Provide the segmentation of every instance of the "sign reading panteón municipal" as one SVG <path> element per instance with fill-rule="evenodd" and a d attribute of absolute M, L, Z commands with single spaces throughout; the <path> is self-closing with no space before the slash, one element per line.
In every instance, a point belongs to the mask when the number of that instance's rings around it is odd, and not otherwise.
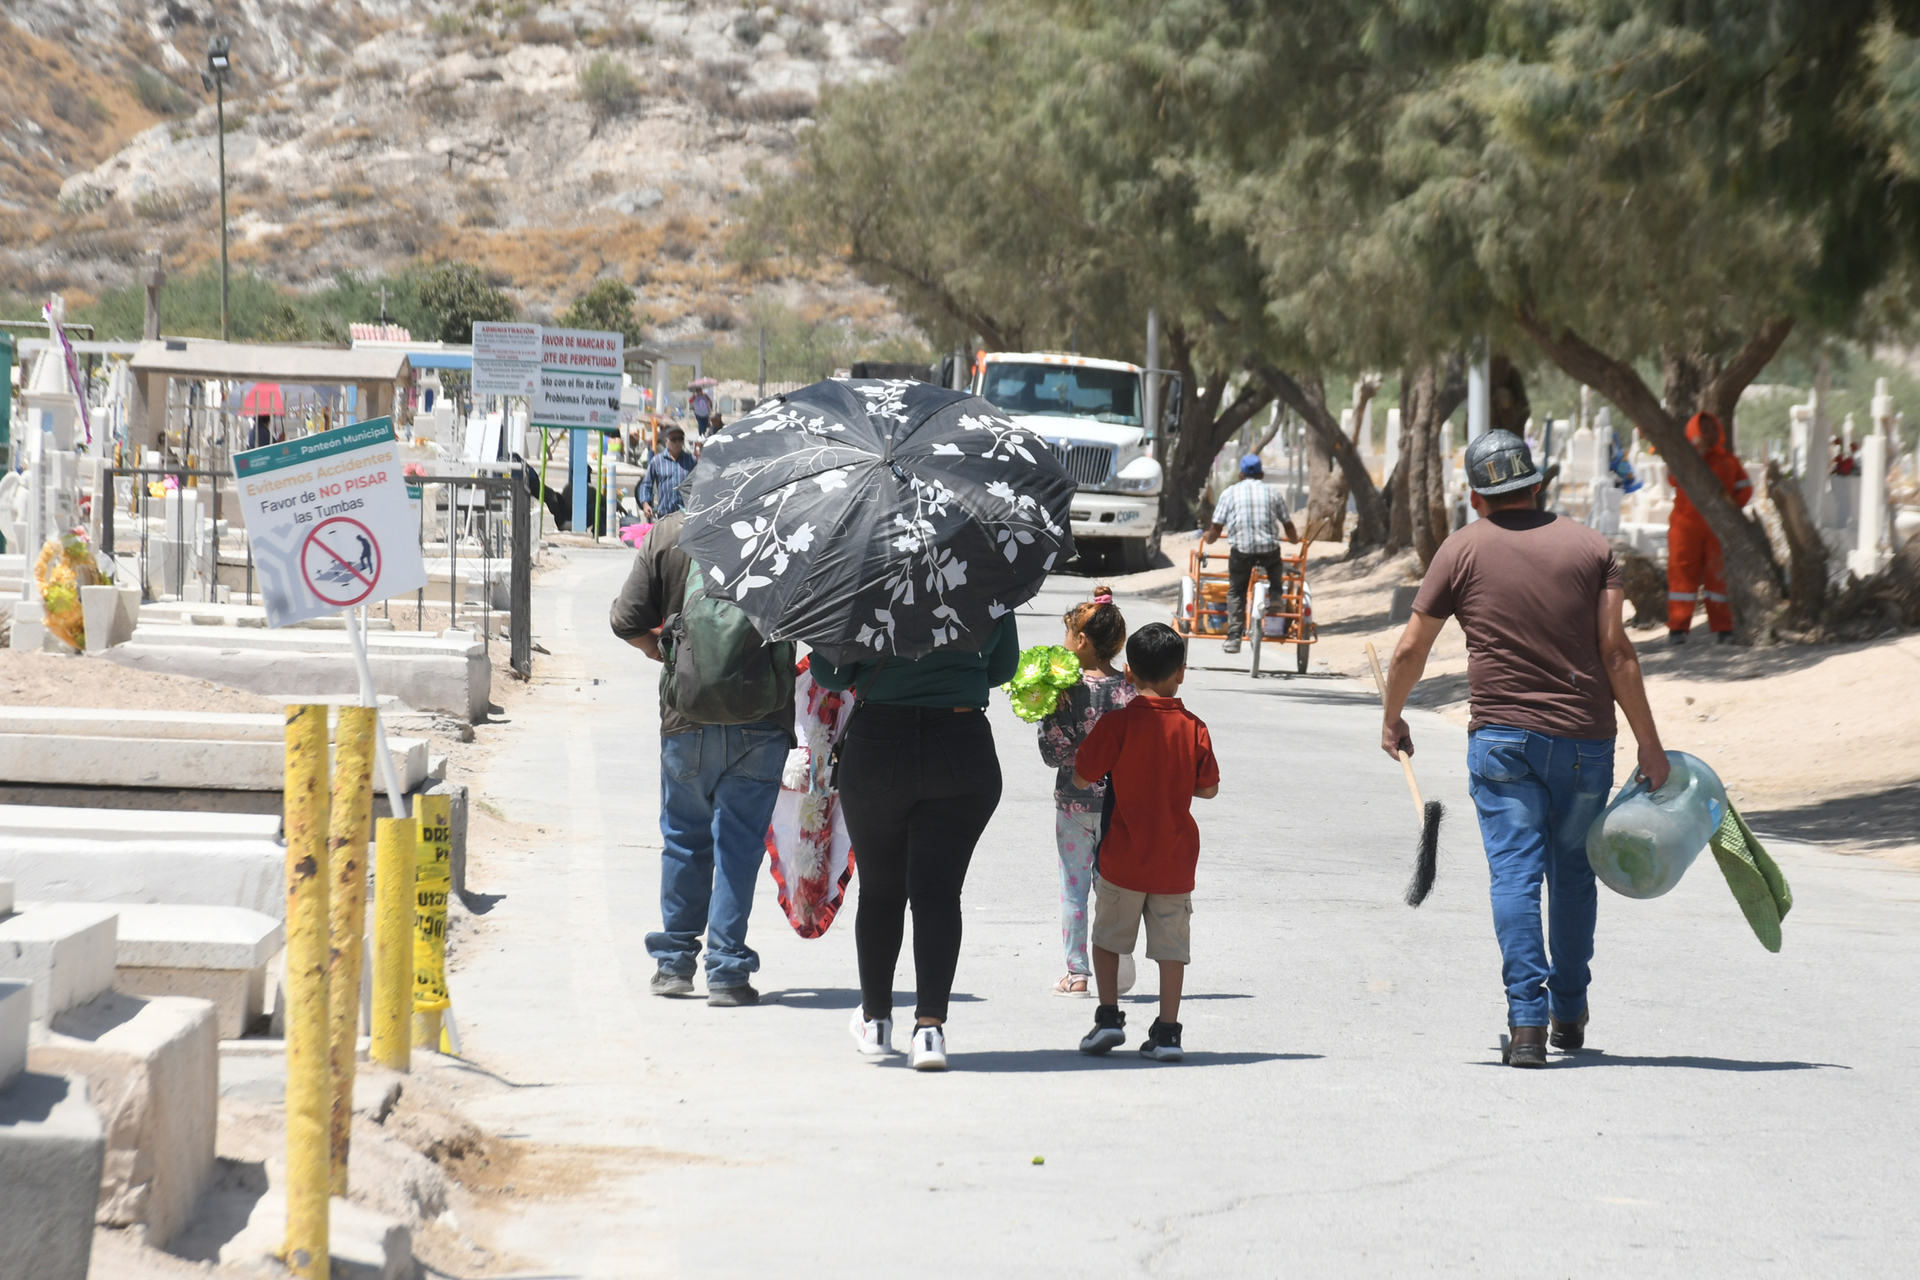
<path fill-rule="evenodd" d="M 473 353 L 473 393 L 479 395 L 532 396 L 538 387 L 541 358 L 541 326 L 528 323 L 500 322 L 474 322 L 472 329 Z"/>
<path fill-rule="evenodd" d="M 233 455 L 239 495 L 269 625 L 277 627 L 421 589 L 427 584 L 420 549 L 418 519 L 410 502 L 389 416 Z"/>
<path fill-rule="evenodd" d="M 531 424 L 540 428 L 585 428 L 607 431 L 618 430 L 624 365 L 624 339 L 621 333 L 542 328 L 539 385 L 532 398 Z"/>

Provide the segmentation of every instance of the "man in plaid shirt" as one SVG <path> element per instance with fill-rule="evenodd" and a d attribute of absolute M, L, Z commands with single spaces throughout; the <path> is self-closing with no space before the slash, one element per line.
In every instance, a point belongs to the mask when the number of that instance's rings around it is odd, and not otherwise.
<path fill-rule="evenodd" d="M 1228 563 L 1229 584 L 1228 635 L 1223 652 L 1238 653 L 1245 624 L 1246 600 L 1253 567 L 1264 568 L 1270 584 L 1281 580 L 1280 532 L 1283 528 L 1287 542 L 1299 541 L 1283 496 L 1264 482 L 1264 469 L 1258 454 L 1249 454 L 1240 459 L 1241 480 L 1222 493 L 1203 539 L 1205 545 L 1217 541 L 1224 532 L 1230 543 Z"/>

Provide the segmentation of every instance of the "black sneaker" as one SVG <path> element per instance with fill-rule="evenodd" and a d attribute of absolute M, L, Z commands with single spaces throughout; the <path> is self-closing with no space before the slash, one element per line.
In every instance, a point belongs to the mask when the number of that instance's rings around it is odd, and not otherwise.
<path fill-rule="evenodd" d="M 1182 1024 L 1178 1023 L 1168 1023 L 1156 1017 L 1139 1051 L 1142 1057 L 1155 1061 L 1178 1062 L 1184 1058 L 1181 1043 Z"/>
<path fill-rule="evenodd" d="M 1732 643 L 1734 638 L 1733 632 L 1729 631 L 1715 632 L 1715 641 L 1716 645 L 1723 645 Z"/>
<path fill-rule="evenodd" d="M 694 986 L 691 977 L 675 974 L 661 968 L 650 981 L 650 993 L 655 996 L 670 997 L 691 997 L 694 993 Z"/>
<path fill-rule="evenodd" d="M 738 985 L 718 988 L 709 987 L 708 1004 L 714 1007 L 741 1007 L 757 1005 L 760 998 L 756 989 L 746 983 Z"/>
<path fill-rule="evenodd" d="M 1687 642 L 1688 633 L 1685 631 L 1670 630 L 1668 638 L 1670 646 L 1682 646 Z"/>
<path fill-rule="evenodd" d="M 1080 1042 L 1080 1051 L 1092 1055 L 1102 1055 L 1125 1042 L 1125 1014 L 1115 1005 L 1103 1004 L 1096 1007 L 1095 1026 Z"/>

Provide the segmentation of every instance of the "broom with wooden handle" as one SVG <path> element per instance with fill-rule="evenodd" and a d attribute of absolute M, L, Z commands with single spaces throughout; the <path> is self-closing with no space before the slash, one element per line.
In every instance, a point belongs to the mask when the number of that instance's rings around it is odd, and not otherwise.
<path fill-rule="evenodd" d="M 1423 903 L 1434 885 L 1437 868 L 1437 845 L 1440 826 L 1445 813 L 1445 807 L 1441 801 L 1423 801 L 1407 751 L 1396 749 L 1396 755 L 1402 766 L 1406 781 L 1417 809 L 1421 813 L 1422 828 L 1413 877 L 1404 896 L 1408 906 L 1417 907 Z M 1384 704 L 1386 688 L 1381 666 L 1374 645 L 1367 641 L 1366 648 L 1378 692 Z"/>

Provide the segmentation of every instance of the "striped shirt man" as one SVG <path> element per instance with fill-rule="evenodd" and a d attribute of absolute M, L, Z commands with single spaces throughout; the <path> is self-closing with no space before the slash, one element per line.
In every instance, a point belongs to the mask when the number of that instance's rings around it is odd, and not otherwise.
<path fill-rule="evenodd" d="M 1280 491 L 1268 485 L 1258 474 L 1248 476 L 1225 490 L 1217 503 L 1211 523 L 1223 530 L 1233 550 L 1248 554 L 1263 554 L 1276 551 L 1280 545 L 1280 530 L 1290 524 L 1290 512 Z"/>
<path fill-rule="evenodd" d="M 652 504 L 654 520 L 658 520 L 681 509 L 680 486 L 687 473 L 693 469 L 697 461 L 691 453 L 683 450 L 676 457 L 669 449 L 658 452 L 650 462 L 640 486 L 640 498 L 643 503 Z"/>

